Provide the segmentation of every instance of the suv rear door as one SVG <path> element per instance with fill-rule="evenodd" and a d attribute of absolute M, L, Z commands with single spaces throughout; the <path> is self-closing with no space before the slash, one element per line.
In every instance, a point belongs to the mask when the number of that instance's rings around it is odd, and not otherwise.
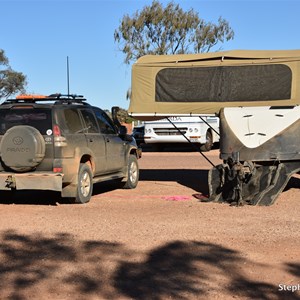
<path fill-rule="evenodd" d="M 44 170 L 52 170 L 53 166 L 52 162 L 54 153 L 53 152 L 53 140 L 51 136 L 52 134 L 52 118 L 51 109 L 45 106 L 43 107 L 39 107 L 33 104 L 23 104 L 19 105 L 13 105 L 5 106 L 1 107 L 0 114 L 0 141 L 7 130 L 15 126 L 30 126 L 37 129 L 43 137 L 45 144 L 45 155 L 41 163 L 37 166 L 37 170 L 41 169 Z M 17 137 L 21 140 L 26 137 Z M 0 152 L 4 152 L 4 149 L 1 149 Z"/>
<path fill-rule="evenodd" d="M 85 134 L 87 142 L 88 147 L 92 150 L 94 154 L 95 168 L 95 174 L 98 175 L 106 173 L 109 171 L 107 167 L 107 160 L 106 158 L 107 154 L 105 136 L 100 133 L 97 122 L 93 113 L 92 109 L 80 109 L 83 118 L 85 123 Z"/>

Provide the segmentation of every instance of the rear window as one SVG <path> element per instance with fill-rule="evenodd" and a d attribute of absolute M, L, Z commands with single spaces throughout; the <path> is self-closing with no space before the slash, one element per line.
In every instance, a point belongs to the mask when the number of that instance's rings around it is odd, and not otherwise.
<path fill-rule="evenodd" d="M 0 110 L 0 134 L 3 135 L 9 129 L 14 126 L 22 125 L 26 125 L 31 126 L 39 130 L 42 135 L 46 135 L 47 133 L 52 132 L 52 125 L 51 110 L 47 109 L 23 109 L 4 109 Z"/>

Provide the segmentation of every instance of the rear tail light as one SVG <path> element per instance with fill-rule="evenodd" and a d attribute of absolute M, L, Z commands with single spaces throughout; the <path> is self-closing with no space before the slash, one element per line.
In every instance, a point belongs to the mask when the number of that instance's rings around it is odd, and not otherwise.
<path fill-rule="evenodd" d="M 67 146 L 66 138 L 62 136 L 61 135 L 61 131 L 58 125 L 54 125 L 53 128 L 54 141 L 54 145 L 57 147 L 63 147 Z"/>
<path fill-rule="evenodd" d="M 61 131 L 58 125 L 54 125 L 53 128 L 53 133 L 54 137 L 61 136 Z"/>

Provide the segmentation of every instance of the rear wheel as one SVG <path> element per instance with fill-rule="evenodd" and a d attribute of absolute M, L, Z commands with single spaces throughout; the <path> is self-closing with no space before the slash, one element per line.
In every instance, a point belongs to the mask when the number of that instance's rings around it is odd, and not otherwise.
<path fill-rule="evenodd" d="M 91 169 L 88 164 L 84 163 L 81 163 L 79 168 L 78 177 L 78 181 L 75 200 L 75 203 L 83 204 L 89 202 L 91 198 L 93 189 L 93 177 Z"/>
<path fill-rule="evenodd" d="M 212 149 L 213 145 L 213 139 L 211 131 L 207 131 L 206 134 L 206 143 L 200 146 L 200 150 L 206 152 L 206 151 L 210 151 Z"/>
<path fill-rule="evenodd" d="M 133 189 L 137 186 L 139 178 L 139 170 L 137 158 L 135 155 L 130 155 L 128 161 L 127 180 L 124 185 L 124 188 L 127 189 Z"/>

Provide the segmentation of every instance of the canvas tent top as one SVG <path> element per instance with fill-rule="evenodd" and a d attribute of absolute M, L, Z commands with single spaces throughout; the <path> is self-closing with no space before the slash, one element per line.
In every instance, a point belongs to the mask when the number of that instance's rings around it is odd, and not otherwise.
<path fill-rule="evenodd" d="M 223 107 L 242 106 L 292 106 L 300 104 L 300 50 L 238 50 L 199 54 L 167 55 L 147 55 L 139 58 L 132 68 L 132 88 L 129 113 L 133 116 L 140 119 L 153 119 L 158 117 L 211 114 L 218 114 Z"/>

